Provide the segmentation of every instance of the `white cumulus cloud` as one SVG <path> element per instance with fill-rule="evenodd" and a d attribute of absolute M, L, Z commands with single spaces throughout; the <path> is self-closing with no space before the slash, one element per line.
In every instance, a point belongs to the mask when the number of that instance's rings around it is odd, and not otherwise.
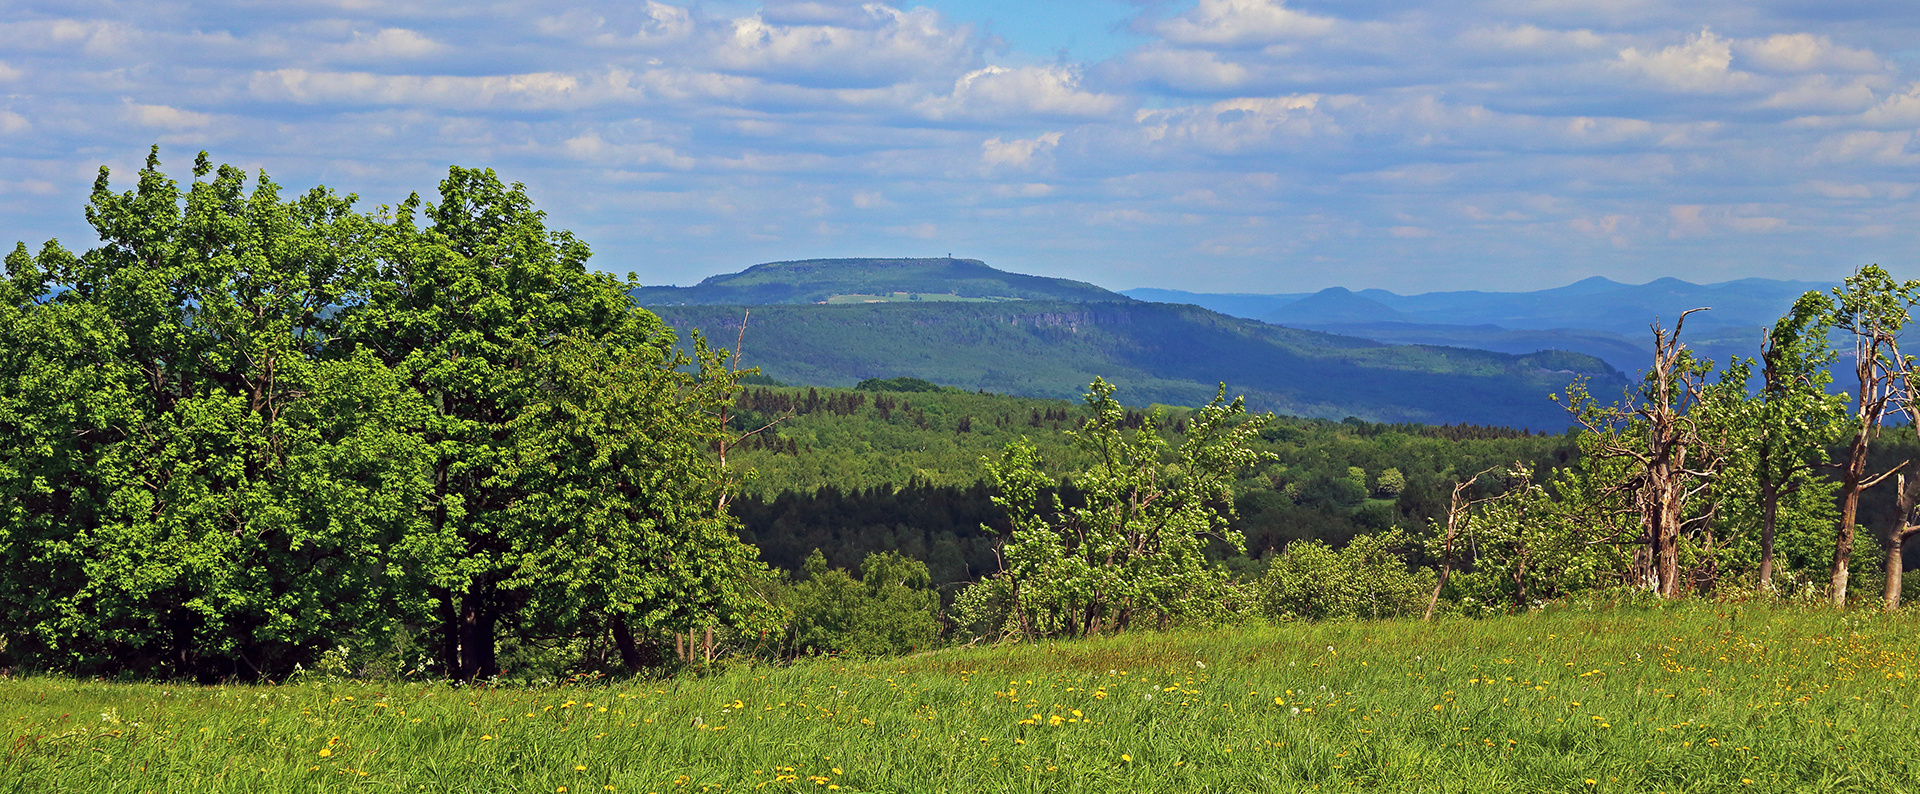
<path fill-rule="evenodd" d="M 336 58 L 355 60 L 385 60 L 399 58 L 417 58 L 437 54 L 447 49 L 446 45 L 411 30 L 400 28 L 385 28 L 371 34 L 355 31 L 350 41 L 337 47 L 333 53 Z"/>
<path fill-rule="evenodd" d="M 1292 39 L 1322 36 L 1332 31 L 1336 24 L 1335 18 L 1309 14 L 1291 9 L 1277 0 L 1199 0 L 1198 5 L 1185 13 L 1149 26 L 1151 30 L 1170 42 L 1193 45 L 1254 46 Z"/>
<path fill-rule="evenodd" d="M 1080 75 L 1075 70 L 1052 66 L 1006 67 L 991 66 L 962 75 L 954 83 L 950 94 L 926 97 L 918 106 L 919 113 L 932 120 L 1003 120 L 1032 117 L 1098 117 L 1111 115 L 1123 108 L 1125 100 L 1120 96 L 1088 91 L 1082 87 Z"/>
<path fill-rule="evenodd" d="M 1619 63 L 1629 70 L 1641 74 L 1657 83 L 1676 90 L 1710 92 L 1742 87 L 1750 81 L 1750 75 L 1732 69 L 1732 45 L 1728 40 L 1718 36 L 1708 29 L 1703 29 L 1683 43 L 1644 53 L 1636 47 L 1627 47 L 1619 52 Z"/>
<path fill-rule="evenodd" d="M 133 122 L 145 126 L 171 130 L 181 130 L 205 128 L 213 125 L 216 119 L 209 114 L 185 110 L 164 105 L 136 104 L 128 104 L 128 116 Z"/>
<path fill-rule="evenodd" d="M 1063 136 L 1061 132 L 1049 132 L 1032 139 L 1003 140 L 997 137 L 984 141 L 981 146 L 982 152 L 981 156 L 982 162 L 990 166 L 1028 167 L 1034 163 L 1036 155 L 1056 148 Z"/>

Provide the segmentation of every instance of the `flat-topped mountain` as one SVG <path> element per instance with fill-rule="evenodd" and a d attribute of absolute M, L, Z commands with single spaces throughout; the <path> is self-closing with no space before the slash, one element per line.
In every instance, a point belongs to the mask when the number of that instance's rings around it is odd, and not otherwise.
<path fill-rule="evenodd" d="M 756 265 L 737 273 L 712 276 L 691 287 L 653 286 L 639 288 L 632 293 L 637 303 L 647 306 L 698 305 L 753 305 L 786 304 L 1038 300 L 1082 302 L 1129 302 L 1133 299 L 1084 282 L 1014 273 L 993 268 L 978 260 L 946 258 L 851 258 L 786 261 Z"/>
<path fill-rule="evenodd" d="M 1517 354 L 1451 347 L 1400 345 L 1285 327 L 1193 307 L 1135 300 L 1086 283 L 1000 271 L 974 259 L 820 259 L 770 263 L 707 279 L 692 287 L 644 287 L 634 292 L 637 301 L 678 329 L 702 331 L 709 339 L 733 340 L 746 318 L 744 364 L 796 385 L 852 386 L 864 380 L 910 377 L 971 390 L 1035 397 L 1076 399 L 1096 376 L 1117 384 L 1129 403 L 1202 404 L 1225 382 L 1230 394 L 1244 394 L 1252 408 L 1302 416 L 1441 424 L 1464 423 L 1559 430 L 1569 424 L 1565 411 L 1546 398 L 1578 377 L 1591 378 L 1596 393 L 1615 393 L 1627 384 L 1622 374 L 1593 356 L 1539 348 Z M 1385 307 L 1369 297 L 1336 288 L 1310 297 L 1295 313 L 1324 320 L 1366 319 Z"/>
<path fill-rule="evenodd" d="M 1011 395 L 1074 399 L 1096 375 L 1118 385 L 1127 403 L 1203 404 L 1223 381 L 1230 395 L 1245 395 L 1252 409 L 1332 419 L 1354 416 L 1372 421 L 1486 425 L 1558 430 L 1569 425 L 1568 414 L 1547 398 L 1579 377 L 1591 378 L 1595 393 L 1616 394 L 1627 385 L 1623 375 L 1595 357 L 1555 350 L 1519 355 L 1452 347 L 1398 346 L 1234 318 L 1192 306 L 1142 302 L 1072 303 L 1053 301 L 1010 301 L 989 303 L 888 303 L 865 305 L 791 305 L 743 306 L 654 306 L 649 309 L 682 331 L 700 329 L 710 339 L 733 340 L 747 317 L 743 363 L 786 383 L 847 387 L 869 378 L 915 377 L 941 384 Z"/>

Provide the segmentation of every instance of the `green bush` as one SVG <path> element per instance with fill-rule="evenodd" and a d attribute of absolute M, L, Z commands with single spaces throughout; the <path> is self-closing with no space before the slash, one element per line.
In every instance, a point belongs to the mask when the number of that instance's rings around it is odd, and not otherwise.
<path fill-rule="evenodd" d="M 1396 529 L 1386 533 L 1356 536 L 1346 548 L 1337 551 L 1315 540 L 1291 543 L 1284 553 L 1274 558 L 1257 591 L 1260 608 L 1269 618 L 1282 621 L 1303 620 L 1379 619 L 1421 614 L 1435 582 L 1432 570 L 1410 570 L 1396 550 L 1407 542 L 1403 531 Z"/>
<path fill-rule="evenodd" d="M 821 654 L 875 657 L 905 654 L 933 646 L 939 638 L 939 593 L 933 589 L 926 564 L 890 551 L 872 552 L 862 561 L 860 580 L 855 580 L 846 570 L 829 568 L 822 553 L 817 549 L 803 562 L 802 578 L 779 594 L 778 602 L 790 612 L 784 651 L 786 655 Z"/>

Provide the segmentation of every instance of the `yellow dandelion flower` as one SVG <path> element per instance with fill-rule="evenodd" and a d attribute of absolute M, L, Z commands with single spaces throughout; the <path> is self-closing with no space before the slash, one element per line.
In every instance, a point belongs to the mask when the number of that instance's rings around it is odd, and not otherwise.
<path fill-rule="evenodd" d="M 330 748 L 323 748 L 317 752 L 320 757 L 329 757 L 333 754 Z"/>
<path fill-rule="evenodd" d="M 1121 760 L 1124 762 L 1129 763 L 1133 760 L 1129 754 L 1124 754 L 1124 752 L 1121 756 Z"/>
<path fill-rule="evenodd" d="M 577 765 L 574 767 L 575 771 L 584 771 L 588 768 L 583 765 Z"/>

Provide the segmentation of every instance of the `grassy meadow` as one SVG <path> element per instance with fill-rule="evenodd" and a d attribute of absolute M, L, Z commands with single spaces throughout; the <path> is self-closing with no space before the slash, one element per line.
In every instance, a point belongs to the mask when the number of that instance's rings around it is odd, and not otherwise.
<path fill-rule="evenodd" d="M 0 792 L 260 791 L 613 792 L 882 791 L 1291 791 L 1330 790 L 1592 792 L 1897 791 L 1918 789 L 1912 739 L 1920 734 L 1914 617 L 1765 605 L 1691 603 L 1658 608 L 1573 606 L 1504 619 L 1263 626 L 1113 637 L 1074 642 L 963 648 L 873 662 L 811 661 L 789 667 L 737 666 L 721 674 L 661 681 L 496 688 L 322 680 L 271 686 L 201 686 L 23 677 L 0 678 L 6 749 L 0 760 Z"/>

